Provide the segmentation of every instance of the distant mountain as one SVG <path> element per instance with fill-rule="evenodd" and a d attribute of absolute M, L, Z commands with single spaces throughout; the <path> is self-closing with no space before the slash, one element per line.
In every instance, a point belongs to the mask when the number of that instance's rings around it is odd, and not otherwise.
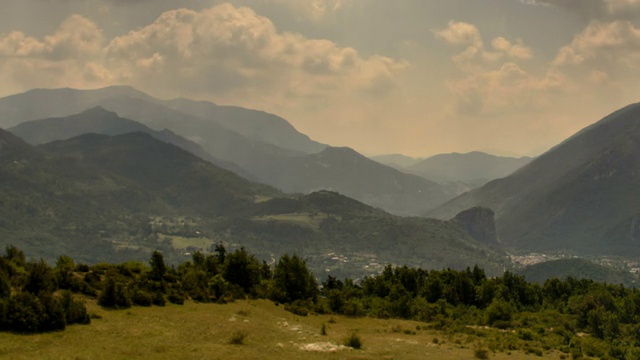
<path fill-rule="evenodd" d="M 628 256 L 640 256 L 640 104 L 634 104 L 615 112 L 596 123 L 584 129 L 506 178 L 495 180 L 478 189 L 466 193 L 433 211 L 430 215 L 442 218 L 450 218 L 460 211 L 478 205 L 495 210 L 499 238 L 503 245 L 516 248 L 542 251 L 568 249 L 580 254 L 614 254 Z"/>
<path fill-rule="evenodd" d="M 247 171 L 232 163 L 218 159 L 203 150 L 201 146 L 166 129 L 157 131 L 135 121 L 119 117 L 115 112 L 108 111 L 100 107 L 95 107 L 71 116 L 28 121 L 8 129 L 11 132 L 31 144 L 36 145 L 42 144 L 57 140 L 64 140 L 84 134 L 91 133 L 110 135 L 118 135 L 133 132 L 141 132 L 146 133 L 160 140 L 177 146 L 207 161 L 247 178 L 252 177 Z"/>
<path fill-rule="evenodd" d="M 321 151 L 327 146 L 311 140 L 308 136 L 297 131 L 291 124 L 281 117 L 261 111 L 231 106 L 219 106 L 207 101 L 197 101 L 181 98 L 162 102 L 165 106 L 196 117 L 213 121 L 248 138 L 287 149 L 309 154 Z"/>
<path fill-rule="evenodd" d="M 416 215 L 445 202 L 456 195 L 455 189 L 446 187 L 414 175 L 407 174 L 374 161 L 349 148 L 330 147 L 319 153 L 289 158 L 275 166 L 268 164 L 261 172 L 263 176 L 261 180 L 286 192 L 305 193 L 321 190 L 330 190 L 338 192 L 373 206 L 379 207 L 395 214 L 402 215 Z"/>
<path fill-rule="evenodd" d="M 507 176 L 531 161 L 532 159 L 528 157 L 515 158 L 507 157 L 502 157 L 479 152 L 471 152 L 462 154 L 458 153 L 444 154 L 435 155 L 406 167 L 404 171 L 419 175 L 430 180 L 442 183 L 453 182 L 461 182 L 469 185 L 473 188 L 481 186 L 492 180 Z"/>
<path fill-rule="evenodd" d="M 137 111 L 134 106 L 125 110 L 122 106 L 114 109 L 105 102 L 123 98 L 136 99 L 142 102 L 162 105 L 198 119 L 199 121 L 188 125 L 194 127 L 214 123 L 252 140 L 296 152 L 311 153 L 322 150 L 325 146 L 309 139 L 306 135 L 299 133 L 285 120 L 272 114 L 238 107 L 220 106 L 204 101 L 197 102 L 183 99 L 167 100 L 160 100 L 127 86 L 113 86 L 94 90 L 58 89 L 36 89 L 0 99 L 0 127 L 8 128 L 25 121 L 54 117 L 62 117 L 79 113 L 91 107 L 100 106 L 116 112 L 121 116 L 142 122 L 157 130 L 166 128 L 189 138 L 191 134 L 183 133 L 170 126 L 156 127 L 136 117 L 130 116 L 131 112 Z M 193 133 L 197 134 L 199 129 L 193 129 Z M 175 122 L 175 117 L 170 120 Z"/>
<path fill-rule="evenodd" d="M 528 266 L 518 271 L 518 273 L 524 276 L 527 281 L 543 284 L 546 280 L 554 278 L 563 279 L 568 277 L 572 277 L 576 279 L 589 279 L 600 282 L 605 282 L 611 284 L 623 284 L 630 287 L 636 287 L 638 284 L 638 279 L 630 273 L 623 270 L 619 270 L 595 263 L 586 259 L 576 258 L 562 259 L 548 261 Z"/>
<path fill-rule="evenodd" d="M 400 154 L 390 154 L 386 155 L 381 155 L 369 157 L 373 160 L 385 165 L 401 170 L 417 163 L 423 160 L 419 158 L 415 158 Z"/>
<path fill-rule="evenodd" d="M 135 120 L 157 130 L 168 129 L 198 144 L 207 152 L 216 158 L 236 164 L 250 173 L 252 179 L 264 180 L 261 174 L 263 168 L 278 161 L 303 154 L 302 152 L 287 149 L 248 138 L 215 122 L 189 115 L 167 107 L 158 102 L 123 96 L 105 99 L 100 102 L 101 106 L 111 110 L 126 118 Z"/>
<path fill-rule="evenodd" d="M 381 264 L 390 263 L 437 268 L 448 267 L 461 268 L 479 263 L 491 274 L 498 274 L 506 266 L 505 255 L 476 241 L 456 222 L 417 218 L 399 218 L 333 192 L 322 191 L 298 197 L 284 197 L 273 188 L 250 182 L 200 159 L 188 152 L 139 132 L 113 136 L 90 134 L 33 147 L 8 132 L 0 131 L 0 245 L 14 244 L 25 250 L 28 256 L 38 256 L 51 260 L 60 254 L 67 254 L 81 261 L 122 261 L 128 259 L 147 259 L 151 250 L 160 249 L 168 259 L 180 259 L 185 247 L 206 249 L 220 241 L 236 246 L 246 246 L 265 257 L 295 252 L 308 258 L 319 276 L 329 267 L 336 274 L 362 275 L 379 271 Z M 336 264 L 328 254 L 341 254 L 342 260 Z"/>

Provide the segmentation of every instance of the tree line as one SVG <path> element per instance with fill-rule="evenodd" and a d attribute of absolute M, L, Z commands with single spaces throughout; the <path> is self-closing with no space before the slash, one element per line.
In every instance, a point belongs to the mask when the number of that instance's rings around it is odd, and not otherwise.
<path fill-rule="evenodd" d="M 284 255 L 273 264 L 268 264 L 242 248 L 229 252 L 221 243 L 210 253 L 195 252 L 190 259 L 177 266 L 167 265 L 161 252 L 153 252 L 148 263 L 130 261 L 119 264 L 102 263 L 93 265 L 77 264 L 68 256 L 60 256 L 53 267 L 42 261 L 26 261 L 23 251 L 11 246 L 7 247 L 5 255 L 0 257 L 0 330 L 31 333 L 64 329 L 69 324 L 89 324 L 91 319 L 81 298 L 96 298 L 98 304 L 107 308 L 121 309 L 133 306 L 163 306 L 168 302 L 181 305 L 186 300 L 205 303 L 213 302 L 222 303 L 244 298 L 265 298 L 284 305 L 286 309 L 299 315 L 312 313 L 411 319 L 423 322 L 436 329 L 453 329 L 464 332 L 470 326 L 484 326 L 503 329 L 517 329 L 521 339 L 541 339 L 568 352 L 603 354 L 612 358 L 627 358 L 630 351 L 640 355 L 640 293 L 637 289 L 569 277 L 565 279 L 549 279 L 541 285 L 527 282 L 523 277 L 508 271 L 498 277 L 489 278 L 481 268 L 431 270 L 386 266 L 380 274 L 357 281 L 329 276 L 320 283 L 309 270 L 304 259 L 296 255 Z M 580 333 L 587 333 L 591 336 L 586 340 Z"/>

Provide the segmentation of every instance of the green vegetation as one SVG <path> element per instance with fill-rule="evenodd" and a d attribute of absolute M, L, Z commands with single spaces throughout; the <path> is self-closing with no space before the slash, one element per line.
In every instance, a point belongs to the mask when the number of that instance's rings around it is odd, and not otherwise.
<path fill-rule="evenodd" d="M 243 345 L 245 340 L 248 335 L 246 332 L 241 331 L 237 331 L 232 334 L 232 335 L 229 341 L 229 344 L 236 345 Z"/>
<path fill-rule="evenodd" d="M 250 182 L 202 160 L 183 150 L 140 133 L 111 136 L 90 134 L 33 148 L 9 133 L 0 130 L 1 155 L 0 164 L 0 247 L 16 243 L 31 257 L 42 258 L 50 264 L 55 262 L 55 255 L 63 253 L 82 263 L 117 262 L 146 259 L 156 250 L 162 251 L 167 263 L 177 266 L 195 252 L 210 253 L 221 240 L 231 249 L 251 248 L 258 258 L 270 261 L 294 251 L 304 256 L 316 274 L 330 272 L 333 276 L 359 278 L 380 272 L 384 263 L 397 263 L 426 268 L 450 267 L 461 270 L 468 264 L 478 263 L 490 274 L 499 274 L 507 264 L 505 255 L 476 241 L 455 222 L 396 217 L 334 192 L 322 191 L 306 195 L 285 196 L 270 187 Z M 334 262 L 331 252 L 344 258 Z"/>
<path fill-rule="evenodd" d="M 568 259 L 561 259 L 543 262 L 538 264 L 528 266 L 518 271 L 522 275 L 529 281 L 542 284 L 546 279 L 555 278 L 565 278 L 569 276 L 576 278 L 585 278 L 592 279 L 599 282 L 605 282 L 615 284 L 623 284 L 626 286 L 636 286 L 637 278 L 627 271 L 620 269 L 616 269 L 595 263 L 586 259 L 574 258 Z"/>
<path fill-rule="evenodd" d="M 360 337 L 354 332 L 355 333 L 351 333 L 346 339 L 345 338 L 344 345 L 354 349 L 361 349 L 362 345 L 362 341 Z"/>
<path fill-rule="evenodd" d="M 165 299 L 175 306 L 185 306 L 191 303 L 227 303 L 244 299 L 270 299 L 298 319 L 322 315 L 324 320 L 315 322 L 314 336 L 342 337 L 339 343 L 356 350 L 371 340 L 357 327 L 335 329 L 344 325 L 335 316 L 357 318 L 404 319 L 413 325 L 388 319 L 388 331 L 399 336 L 417 337 L 427 330 L 432 334 L 423 340 L 436 347 L 452 343 L 467 349 L 477 358 L 520 352 L 544 357 L 562 353 L 574 357 L 631 358 L 640 351 L 638 342 L 640 311 L 640 290 L 572 278 L 547 280 L 543 285 L 526 282 L 522 276 L 507 271 L 501 277 L 488 278 L 478 266 L 461 271 L 448 269 L 439 271 L 387 266 L 380 275 L 368 277 L 357 283 L 349 279 L 340 280 L 329 275 L 320 288 L 304 260 L 297 256 L 283 256 L 271 267 L 243 249 L 228 251 L 221 244 L 210 254 L 195 253 L 191 260 L 174 267 L 168 266 L 161 252 L 154 252 L 148 263 L 130 262 L 119 264 L 75 265 L 70 257 L 60 256 L 54 269 L 42 261 L 28 263 L 20 250 L 9 246 L 0 263 L 2 329 L 15 332 L 45 332 L 64 328 L 68 324 L 89 322 L 88 312 L 78 297 L 83 297 L 105 309 L 154 308 L 165 305 Z M 254 345 L 245 339 L 264 330 L 238 328 L 227 335 L 227 344 Z M 255 312 L 245 308 L 229 313 L 234 322 L 250 322 Z"/>

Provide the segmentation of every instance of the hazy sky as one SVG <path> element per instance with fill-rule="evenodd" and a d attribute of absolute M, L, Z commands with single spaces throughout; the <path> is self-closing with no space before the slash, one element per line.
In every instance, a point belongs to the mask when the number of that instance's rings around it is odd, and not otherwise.
<path fill-rule="evenodd" d="M 154 0 L 1 0 L 0 5 L 0 97 L 38 87 L 94 88 L 115 84 L 128 84 L 157 97 L 171 98 L 180 96 L 260 109 L 278 114 L 315 140 L 338 146 L 349 146 L 367 154 L 400 153 L 419 157 L 444 152 L 481 150 L 520 155 L 538 153 L 622 106 L 640 101 L 640 0 Z"/>

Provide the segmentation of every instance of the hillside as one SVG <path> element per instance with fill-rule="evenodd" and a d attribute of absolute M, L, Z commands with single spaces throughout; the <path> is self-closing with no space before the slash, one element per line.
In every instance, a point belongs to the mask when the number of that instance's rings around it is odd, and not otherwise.
<path fill-rule="evenodd" d="M 563 259 L 548 261 L 533 265 L 528 266 L 518 271 L 518 273 L 524 276 L 527 281 L 541 284 L 548 279 L 554 278 L 563 279 L 570 277 L 577 279 L 590 279 L 599 282 L 605 282 L 611 284 L 623 284 L 630 287 L 636 287 L 638 279 L 628 272 L 622 270 L 618 270 L 592 262 L 588 260 L 579 258 L 570 258 L 568 259 Z"/>
<path fill-rule="evenodd" d="M 183 306 L 171 305 L 162 308 L 154 307 L 149 308 L 137 307 L 127 311 L 107 311 L 90 302 L 88 310 L 102 317 L 88 326 L 77 325 L 68 327 L 65 331 L 27 336 L 0 332 L 0 343 L 6 356 L 18 360 L 37 359 L 82 358 L 101 360 L 138 359 L 200 359 L 209 357 L 213 354 L 225 359 L 263 359 L 267 360 L 296 359 L 385 359 L 398 358 L 412 360 L 424 359 L 425 351 L 434 358 L 451 360 L 474 358 L 474 345 L 482 342 L 480 335 L 472 338 L 463 334 L 448 335 L 441 331 L 429 329 L 423 322 L 394 319 L 357 318 L 337 315 L 297 316 L 266 300 L 243 300 L 224 305 L 187 302 Z M 493 354 L 491 359 L 530 359 L 534 355 L 526 355 L 523 349 Z M 363 348 L 359 350 L 347 348 L 341 343 L 354 331 L 363 339 Z M 243 345 L 229 345 L 229 339 L 237 332 L 248 334 Z M 544 358 L 561 359 L 559 351 L 547 351 Z M 498 329 L 484 330 L 489 336 L 497 337 Z M 323 323 L 328 331 L 326 336 L 319 335 Z M 472 344 L 459 345 L 464 340 L 470 340 Z M 440 340 L 438 344 L 434 343 L 434 338 Z M 103 350 L 106 345 L 110 351 Z"/>
<path fill-rule="evenodd" d="M 318 275 L 330 269 L 331 273 L 354 277 L 378 273 L 387 262 L 429 268 L 463 268 L 479 263 L 491 273 L 498 273 L 506 264 L 505 255 L 473 239 L 463 228 L 452 222 L 415 218 L 399 218 L 336 193 L 318 192 L 296 198 L 282 198 L 276 190 L 264 185 L 252 183 L 196 157 L 190 153 L 140 132 L 114 136 L 90 134 L 42 145 L 34 148 L 7 132 L 3 132 L 2 158 L 4 158 L 0 209 L 2 216 L 2 245 L 15 244 L 25 249 L 29 256 L 49 257 L 56 253 L 64 253 L 89 262 L 145 258 L 153 249 L 161 249 L 172 262 L 181 261 L 183 253 L 199 249 L 207 251 L 221 241 L 233 247 L 246 246 L 265 259 L 293 252 L 306 256 Z"/>
<path fill-rule="evenodd" d="M 454 188 L 443 186 L 417 176 L 404 173 L 371 160 L 349 148 L 338 148 L 330 147 L 317 154 L 290 158 L 273 166 L 272 164 L 266 164 L 260 173 L 264 174 L 261 180 L 286 192 L 305 193 L 320 190 L 330 190 L 339 192 L 373 206 L 381 208 L 398 215 L 416 215 L 433 208 L 452 198 L 457 194 Z"/>
<path fill-rule="evenodd" d="M 91 132 L 113 135 L 133 131 L 146 132 L 157 138 L 179 146 L 210 162 L 234 172 L 246 178 L 274 186 L 284 191 L 306 193 L 319 190 L 331 190 L 340 192 L 369 204 L 400 215 L 418 215 L 439 205 L 459 194 L 461 190 L 459 186 L 452 185 L 442 186 L 413 175 L 408 175 L 369 160 L 352 150 L 327 148 L 299 133 L 283 119 L 273 115 L 257 111 L 231 107 L 222 107 L 206 102 L 198 102 L 182 99 L 168 101 L 156 99 L 128 87 L 111 87 L 94 90 L 57 89 L 53 90 L 36 90 L 0 99 L 0 123 L 14 123 L 42 115 L 44 119 L 26 121 L 10 129 L 34 144 L 70 137 Z M 79 114 L 51 118 L 51 115 L 78 110 Z M 83 106 L 100 106 L 84 112 Z"/>
<path fill-rule="evenodd" d="M 0 230 L 3 246 L 13 243 L 21 246 L 32 256 L 49 257 L 63 252 L 87 261 L 103 261 L 136 257 L 136 252 L 142 248 L 140 241 L 151 241 L 150 216 L 210 216 L 222 213 L 232 213 L 253 205 L 256 196 L 272 196 L 279 193 L 267 186 L 254 184 L 176 147 L 157 140 L 146 134 L 134 133 L 112 137 L 101 135 L 86 135 L 33 148 L 7 131 L 0 131 L 0 170 L 3 175 L 0 179 Z"/>
<path fill-rule="evenodd" d="M 52 117 L 62 117 L 79 113 L 91 107 L 100 106 L 116 112 L 121 116 L 144 123 L 157 130 L 167 128 L 187 137 L 192 136 L 165 125 L 159 129 L 130 114 L 140 110 L 134 106 L 141 103 L 160 105 L 167 109 L 173 109 L 182 116 L 187 115 L 198 120 L 197 122 L 192 121 L 191 126 L 205 126 L 211 124 L 216 124 L 248 139 L 296 152 L 312 153 L 322 150 L 325 146 L 311 140 L 305 135 L 300 133 L 285 120 L 277 116 L 260 111 L 228 106 L 219 106 L 209 102 L 197 102 L 183 99 L 163 100 L 155 98 L 128 86 L 113 86 L 104 88 L 91 90 L 61 89 L 36 89 L 0 99 L 0 127 L 8 128 L 22 122 Z M 137 102 L 122 103 L 116 108 L 112 104 L 129 99 Z"/>
<path fill-rule="evenodd" d="M 157 139 L 179 147 L 211 163 L 240 175 L 246 178 L 250 177 L 247 171 L 231 162 L 220 160 L 204 150 L 201 146 L 165 128 L 159 131 L 152 129 L 138 122 L 120 117 L 114 112 L 106 110 L 98 106 L 70 116 L 27 121 L 8 129 L 11 132 L 33 145 L 38 145 L 58 140 L 64 140 L 88 133 L 92 133 L 108 135 L 119 135 L 132 132 L 140 132 L 148 134 Z"/>
<path fill-rule="evenodd" d="M 400 154 L 389 154 L 385 155 L 372 156 L 369 158 L 380 163 L 400 170 L 407 167 L 419 162 L 424 159 L 415 158 Z"/>
<path fill-rule="evenodd" d="M 640 159 L 637 155 L 640 151 L 640 103 L 619 110 L 581 131 L 506 178 L 493 181 L 478 189 L 469 192 L 447 203 L 429 214 L 441 218 L 450 218 L 463 209 L 478 205 L 495 210 L 500 241 L 503 245 L 520 249 L 547 251 L 565 249 L 584 254 L 613 254 L 628 256 L 640 256 L 640 234 L 637 220 L 640 216 Z"/>

